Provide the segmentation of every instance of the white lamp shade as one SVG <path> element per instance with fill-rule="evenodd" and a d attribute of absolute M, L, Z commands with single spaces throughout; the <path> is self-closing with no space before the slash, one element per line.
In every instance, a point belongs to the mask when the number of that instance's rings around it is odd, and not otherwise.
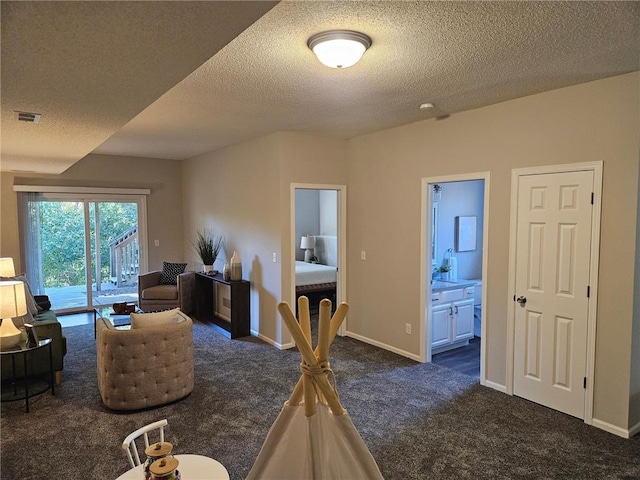
<path fill-rule="evenodd" d="M 367 36 L 359 32 L 341 30 L 318 33 L 309 39 L 308 45 L 321 63 L 332 68 L 347 68 L 357 63 L 361 58 L 364 53 L 371 44 L 371 39 Z"/>
<path fill-rule="evenodd" d="M 303 249 L 310 249 L 315 248 L 315 237 L 311 236 L 303 236 L 301 239 L 301 243 L 300 248 Z"/>
<path fill-rule="evenodd" d="M 0 258 L 0 277 L 15 277 L 15 269 L 14 265 L 13 258 L 9 257 Z"/>
<path fill-rule="evenodd" d="M 0 318 L 7 319 L 24 315 L 27 313 L 26 299 L 25 294 L 25 286 L 23 282 L 17 281 L 6 281 L 4 282 L 0 282 Z"/>
<path fill-rule="evenodd" d="M 7 281 L 5 282 L 0 282 L 0 317 L 3 321 L 0 325 L 0 348 L 8 348 L 18 344 L 21 338 L 21 331 L 15 327 L 12 318 L 27 314 L 27 310 L 25 294 L 25 283 L 18 281 Z"/>

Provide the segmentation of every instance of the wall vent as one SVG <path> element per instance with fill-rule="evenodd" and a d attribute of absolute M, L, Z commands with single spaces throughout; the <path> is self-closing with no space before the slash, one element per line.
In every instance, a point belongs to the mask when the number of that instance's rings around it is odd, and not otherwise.
<path fill-rule="evenodd" d="M 39 122 L 41 118 L 41 114 L 28 112 L 17 111 L 16 110 L 18 122 L 19 121 L 30 123 L 39 123 Z"/>

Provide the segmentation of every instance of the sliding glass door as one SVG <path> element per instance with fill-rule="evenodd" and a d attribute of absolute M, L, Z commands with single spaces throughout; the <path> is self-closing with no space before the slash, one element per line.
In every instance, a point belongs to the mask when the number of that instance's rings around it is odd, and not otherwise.
<path fill-rule="evenodd" d="M 84 204 L 80 201 L 61 201 L 44 201 L 40 204 L 39 209 L 41 216 L 38 222 L 39 230 L 31 233 L 38 239 L 34 244 L 40 246 L 41 250 L 38 255 L 43 264 L 30 266 L 29 270 L 40 268 L 38 276 L 41 280 L 38 290 L 43 293 L 48 295 L 56 309 L 70 309 L 87 308 L 88 289 L 86 281 L 85 234 L 85 225 Z"/>
<path fill-rule="evenodd" d="M 23 244 L 27 275 L 33 290 L 49 295 L 53 308 L 57 311 L 79 311 L 116 302 L 137 302 L 137 277 L 143 257 L 143 250 L 140 246 L 145 244 L 141 226 L 144 222 L 144 197 L 134 196 L 87 197 L 80 195 L 52 194 L 28 194 L 23 203 L 22 228 L 25 240 Z"/>

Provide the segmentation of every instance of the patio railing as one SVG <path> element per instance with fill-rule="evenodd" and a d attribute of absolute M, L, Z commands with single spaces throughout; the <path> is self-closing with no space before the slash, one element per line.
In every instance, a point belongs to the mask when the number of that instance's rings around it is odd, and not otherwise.
<path fill-rule="evenodd" d="M 121 235 L 110 243 L 110 281 L 119 287 L 132 283 L 131 282 L 132 277 L 135 277 L 134 284 L 139 271 L 138 257 L 139 259 L 139 248 L 137 227 L 133 227 Z"/>

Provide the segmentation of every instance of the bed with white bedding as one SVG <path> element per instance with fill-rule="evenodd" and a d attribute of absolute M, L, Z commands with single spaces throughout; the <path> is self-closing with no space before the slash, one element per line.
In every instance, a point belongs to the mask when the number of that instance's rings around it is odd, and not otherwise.
<path fill-rule="evenodd" d="M 295 272 L 296 286 L 305 286 L 317 284 L 334 283 L 337 281 L 337 270 L 335 266 L 331 266 L 318 264 L 308 263 L 301 261 L 296 261 L 295 266 Z"/>
<path fill-rule="evenodd" d="M 300 261 L 296 261 L 295 269 L 296 287 L 296 299 L 303 295 L 308 297 L 311 307 L 315 308 L 320 300 L 324 298 L 329 298 L 332 302 L 334 310 L 335 308 L 336 297 L 337 267 L 318 264 L 313 264 Z"/>

